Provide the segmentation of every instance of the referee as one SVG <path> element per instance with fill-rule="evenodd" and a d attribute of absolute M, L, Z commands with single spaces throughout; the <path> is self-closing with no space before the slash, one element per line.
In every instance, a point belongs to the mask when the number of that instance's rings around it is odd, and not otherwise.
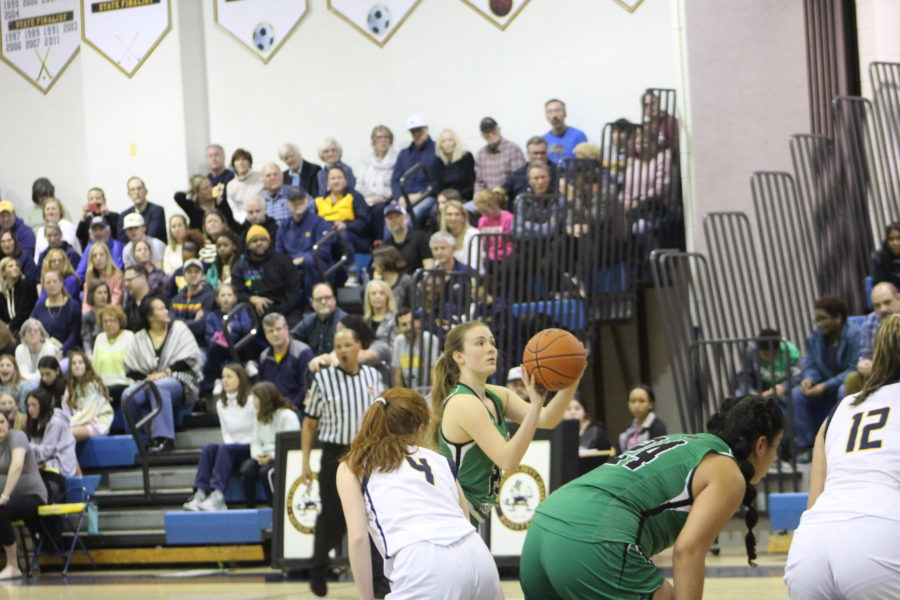
<path fill-rule="evenodd" d="M 316 520 L 310 586 L 315 596 L 327 595 L 326 571 L 330 565 L 329 550 L 339 547 L 346 530 L 346 525 L 336 486 L 336 472 L 341 458 L 359 429 L 366 411 L 383 389 L 382 379 L 378 371 L 372 367 L 359 364 L 358 357 L 363 346 L 352 329 L 343 329 L 334 335 L 334 350 L 338 361 L 337 365 L 319 370 L 316 374 L 311 388 L 301 432 L 301 444 L 303 456 L 303 479 L 308 482 L 312 479 L 313 472 L 310 466 L 310 453 L 318 435 L 322 443 L 321 463 L 318 476 L 319 488 L 322 509 Z M 373 580 L 384 584 L 382 561 L 379 552 L 373 552 Z"/>

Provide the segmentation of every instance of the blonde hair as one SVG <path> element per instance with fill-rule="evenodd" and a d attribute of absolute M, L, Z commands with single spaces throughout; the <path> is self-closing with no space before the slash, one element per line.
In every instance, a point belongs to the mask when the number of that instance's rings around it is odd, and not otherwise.
<path fill-rule="evenodd" d="M 447 233 L 455 238 L 457 250 L 465 249 L 465 238 L 466 234 L 472 227 L 468 219 L 468 213 L 461 201 L 455 200 L 447 200 L 439 216 L 439 231 Z M 446 226 L 445 217 L 447 209 L 453 207 L 460 211 L 463 216 L 464 226 L 460 234 L 456 235 L 452 234 Z"/>
<path fill-rule="evenodd" d="M 448 129 L 444 129 L 438 137 L 438 142 L 435 146 L 436 150 L 436 154 L 441 161 L 445 164 L 449 164 L 458 161 L 465 155 L 466 151 L 463 146 L 460 138 L 454 130 Z M 441 147 L 440 140 L 445 133 L 449 133 L 455 141 L 454 149 L 451 155 L 447 155 Z"/>
<path fill-rule="evenodd" d="M 20 280 L 25 277 L 20 264 L 16 258 L 12 256 L 8 256 L 0 259 L 0 292 L 5 292 L 9 291 L 5 277 L 5 272 L 6 268 L 10 263 L 14 263 L 19 267 L 20 275 Z"/>
<path fill-rule="evenodd" d="M 65 277 L 76 275 L 74 270 L 65 252 L 62 248 L 51 248 L 48 251 L 42 264 L 41 273 L 41 281 L 42 283 L 44 274 L 54 269 L 50 269 L 51 259 L 56 255 L 60 255 L 62 258 L 63 267 L 57 270 L 60 274 L 61 280 L 64 281 Z"/>
<path fill-rule="evenodd" d="M 66 212 L 64 207 L 62 203 L 59 199 L 54 197 L 50 197 L 45 200 L 42 207 L 42 218 L 46 218 L 43 216 L 47 206 L 51 203 L 56 204 L 59 210 L 60 214 L 60 221 L 66 218 Z"/>
<path fill-rule="evenodd" d="M 900 378 L 900 314 L 892 314 L 883 320 L 877 331 L 873 346 L 873 354 L 871 371 L 864 384 L 862 390 L 852 403 L 853 407 L 860 404 L 884 385 L 893 380 Z"/>
<path fill-rule="evenodd" d="M 384 292 L 387 297 L 387 312 L 392 313 L 396 313 L 398 309 L 396 299 L 389 284 L 382 280 L 373 280 L 366 285 L 363 306 L 363 318 L 370 319 L 374 314 L 374 309 L 372 306 L 370 298 L 370 291 L 376 288 L 380 288 Z"/>
<path fill-rule="evenodd" d="M 446 398 L 459 381 L 460 372 L 459 367 L 453 358 L 453 352 L 463 352 L 465 336 L 468 331 L 476 327 L 487 327 L 483 322 L 475 320 L 459 324 L 452 328 L 445 339 L 443 351 L 432 369 L 432 380 L 433 384 L 431 397 L 432 407 L 432 431 L 429 438 L 436 444 L 442 419 L 443 403 Z"/>
<path fill-rule="evenodd" d="M 492 189 L 486 189 L 478 192 L 475 196 L 473 202 L 480 213 L 480 207 L 496 207 L 502 210 L 505 209 L 508 203 L 508 198 L 505 192 L 502 188 L 496 188 Z"/>
<path fill-rule="evenodd" d="M 598 145 L 588 142 L 583 142 L 578 144 L 573 148 L 573 152 L 577 158 L 582 158 L 596 160 L 600 160 L 601 156 L 601 151 Z"/>
<path fill-rule="evenodd" d="M 99 279 L 106 275 L 111 275 L 120 274 L 121 272 L 115 264 L 108 247 L 104 242 L 96 242 L 91 247 L 89 251 L 86 271 L 85 272 L 85 283 L 89 286 L 94 279 Z M 93 265 L 92 258 L 95 251 L 105 253 L 107 258 L 106 265 L 102 273 L 98 273 Z"/>

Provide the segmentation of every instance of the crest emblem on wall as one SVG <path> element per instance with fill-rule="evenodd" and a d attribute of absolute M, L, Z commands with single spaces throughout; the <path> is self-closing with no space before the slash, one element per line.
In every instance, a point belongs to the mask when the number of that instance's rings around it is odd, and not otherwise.
<path fill-rule="evenodd" d="M 418 5 L 421 0 L 329 0 L 328 5 L 329 9 L 379 46 L 383 47 Z"/>
<path fill-rule="evenodd" d="M 482 16 L 501 30 L 505 30 L 508 25 L 515 19 L 528 2 L 530 0 L 461 0 L 472 8 Z"/>
<path fill-rule="evenodd" d="M 82 0 L 82 16 L 83 26 L 82 39 L 130 78 L 134 75 L 157 46 L 171 29 L 171 9 L 170 0 Z"/>
<path fill-rule="evenodd" d="M 43 93 L 47 93 L 74 58 L 80 48 L 81 36 L 81 18 L 78 0 L 51 0 L 40 3 L 30 3 L 27 7 L 22 0 L 4 0 L 0 6 L 0 58 Z"/>
<path fill-rule="evenodd" d="M 308 12 L 308 0 L 214 0 L 215 21 L 217 25 L 260 59 L 263 63 L 267 63 L 274 57 Z"/>

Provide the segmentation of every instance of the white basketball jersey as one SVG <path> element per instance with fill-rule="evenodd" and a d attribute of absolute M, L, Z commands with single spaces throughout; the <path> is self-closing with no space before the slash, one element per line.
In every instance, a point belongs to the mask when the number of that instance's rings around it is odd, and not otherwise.
<path fill-rule="evenodd" d="M 376 471 L 363 481 L 362 488 L 368 519 L 368 528 L 371 536 L 383 557 L 387 559 L 394 557 L 399 550 L 412 543 L 426 541 L 439 545 L 446 546 L 454 543 L 475 530 L 460 506 L 456 480 L 447 458 L 429 449 L 410 447 L 410 454 L 406 456 L 397 470 L 386 473 Z"/>
<path fill-rule="evenodd" d="M 900 383 L 885 385 L 857 406 L 851 404 L 856 395 L 843 399 L 835 409 L 825 434 L 825 446 L 827 473 L 824 491 L 812 509 L 804 514 L 803 521 L 812 523 L 842 520 L 859 516 L 875 516 L 900 521 L 900 417 Z"/>

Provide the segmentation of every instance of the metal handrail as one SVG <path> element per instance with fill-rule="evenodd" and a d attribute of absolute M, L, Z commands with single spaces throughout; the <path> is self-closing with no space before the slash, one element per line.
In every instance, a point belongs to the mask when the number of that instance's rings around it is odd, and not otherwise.
<path fill-rule="evenodd" d="M 338 230 L 332 230 L 318 241 L 312 248 L 313 256 L 322 281 L 326 281 L 329 277 L 351 259 L 354 253 L 350 252 L 343 238 Z M 340 260 L 327 269 L 324 266 L 323 261 L 319 253 L 319 248 L 323 246 L 325 242 L 332 241 L 330 240 L 335 239 L 342 249 Z"/>
<path fill-rule="evenodd" d="M 257 312 L 253 306 L 248 302 L 242 302 L 233 307 L 227 314 L 223 316 L 221 327 L 221 332 L 227 344 L 227 348 L 234 363 L 242 363 L 238 353 L 240 349 L 253 341 L 256 337 L 260 329 L 260 324 Z M 232 342 L 228 328 L 229 320 L 231 319 L 242 311 L 246 311 L 250 316 L 252 323 L 251 330 L 239 340 Z"/>
<path fill-rule="evenodd" d="M 432 176 L 427 167 L 421 163 L 416 163 L 401 175 L 399 182 L 402 198 L 404 199 L 413 228 L 417 227 L 417 223 L 413 209 L 426 199 L 434 194 L 434 184 Z M 406 184 L 410 177 L 419 171 L 424 171 L 427 183 L 427 187 L 421 193 L 420 199 L 413 203 L 409 199 L 409 192 L 407 189 Z"/>
<path fill-rule="evenodd" d="M 142 436 L 138 435 L 139 431 L 147 425 L 161 413 L 162 405 L 161 397 L 157 385 L 152 381 L 144 380 L 133 390 L 127 396 L 123 396 L 122 402 L 124 417 L 132 434 L 140 455 L 143 479 L 144 495 L 145 500 L 150 501 L 152 496 L 150 488 L 149 459 L 149 452 L 147 446 Z M 136 423 L 132 411 L 132 401 L 137 394 L 142 391 L 145 387 L 149 387 L 150 391 L 154 398 L 156 407 Z"/>

